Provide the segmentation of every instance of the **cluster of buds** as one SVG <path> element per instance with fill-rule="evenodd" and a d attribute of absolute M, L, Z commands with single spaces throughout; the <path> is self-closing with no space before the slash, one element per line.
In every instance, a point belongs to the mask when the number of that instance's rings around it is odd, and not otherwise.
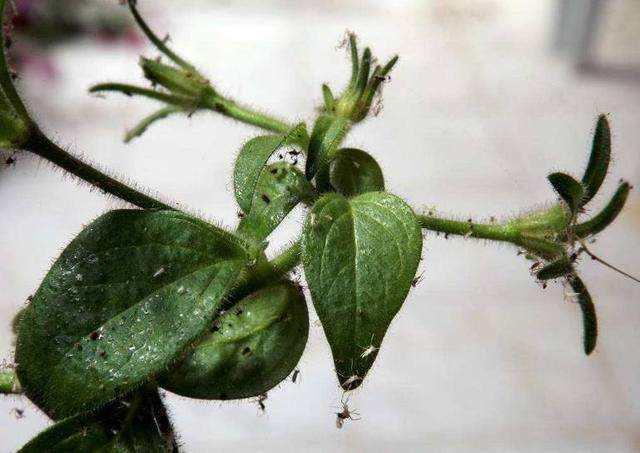
<path fill-rule="evenodd" d="M 609 125 L 606 117 L 602 114 L 598 119 L 589 161 L 581 181 L 577 180 L 568 174 L 559 172 L 550 174 L 547 178 L 559 196 L 559 203 L 547 209 L 521 216 L 507 223 L 505 227 L 515 232 L 514 242 L 526 251 L 525 256 L 535 261 L 532 270 L 545 287 L 547 281 L 553 279 L 563 279 L 570 299 L 578 303 L 582 310 L 584 329 L 584 350 L 587 355 L 591 353 L 595 347 L 597 334 L 597 323 L 593 301 L 585 285 L 576 272 L 575 266 L 579 258 L 584 254 L 630 278 L 636 279 L 612 266 L 591 252 L 587 245 L 587 241 L 608 227 L 620 213 L 627 199 L 631 186 L 622 180 L 614 195 L 600 212 L 586 220 L 581 221 L 586 206 L 598 192 L 606 176 L 610 162 L 611 148 L 611 138 Z"/>
<path fill-rule="evenodd" d="M 398 56 L 394 56 L 383 66 L 378 65 L 371 71 L 373 57 L 370 49 L 366 48 L 361 57 L 358 52 L 355 33 L 348 34 L 352 68 L 351 78 L 348 85 L 339 98 L 335 98 L 330 88 L 326 84 L 322 85 L 325 113 L 333 114 L 339 117 L 346 118 L 355 123 L 362 121 L 369 113 L 375 96 L 379 91 L 383 82 L 389 79 L 389 74 L 398 60 Z"/>

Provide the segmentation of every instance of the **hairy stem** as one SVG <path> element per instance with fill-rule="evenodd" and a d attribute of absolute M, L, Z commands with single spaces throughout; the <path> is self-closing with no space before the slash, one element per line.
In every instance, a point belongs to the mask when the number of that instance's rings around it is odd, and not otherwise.
<path fill-rule="evenodd" d="M 271 262 L 272 267 L 275 269 L 276 274 L 283 275 L 287 273 L 297 266 L 300 262 L 301 258 L 301 246 L 299 241 L 297 241 L 288 248 L 282 252 L 279 256 L 275 257 Z"/>
<path fill-rule="evenodd" d="M 32 133 L 30 138 L 24 148 L 43 158 L 103 191 L 143 209 L 173 210 L 175 208 L 134 189 L 96 169 L 64 150 L 54 143 L 40 131 L 36 129 Z"/>
<path fill-rule="evenodd" d="M 223 115 L 244 123 L 252 125 L 270 131 L 278 133 L 284 133 L 290 130 L 293 126 L 283 121 L 265 114 L 240 105 L 234 101 L 217 95 L 203 101 L 206 107 Z"/>
<path fill-rule="evenodd" d="M 22 393 L 22 390 L 16 374 L 14 370 L 5 370 L 0 372 L 0 394 L 18 394 Z"/>
<path fill-rule="evenodd" d="M 460 221 L 441 218 L 429 215 L 417 215 L 418 219 L 423 229 L 437 232 L 481 239 L 515 243 L 519 241 L 519 235 L 512 229 L 500 224 L 488 224 L 476 223 L 468 221 Z"/>

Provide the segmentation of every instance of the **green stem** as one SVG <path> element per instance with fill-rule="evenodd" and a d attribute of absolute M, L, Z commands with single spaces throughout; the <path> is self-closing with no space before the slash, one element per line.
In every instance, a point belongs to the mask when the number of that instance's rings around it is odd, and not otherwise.
<path fill-rule="evenodd" d="M 240 105 L 234 101 L 217 95 L 209 97 L 203 101 L 204 106 L 211 110 L 241 122 L 259 127 L 266 130 L 278 133 L 285 133 L 293 127 L 291 124 L 257 111 Z"/>
<path fill-rule="evenodd" d="M 136 0 L 129 0 L 128 3 L 132 14 L 136 22 L 146 36 L 156 47 L 158 49 L 177 64 L 188 70 L 196 71 L 195 68 L 190 64 L 181 58 L 166 46 L 165 42 L 159 38 L 157 36 L 146 23 L 139 13 L 136 7 Z"/>
<path fill-rule="evenodd" d="M 301 246 L 299 241 L 297 241 L 270 262 L 277 276 L 278 275 L 284 275 L 300 264 L 301 256 Z"/>
<path fill-rule="evenodd" d="M 54 143 L 40 131 L 36 129 L 32 133 L 24 149 L 29 151 L 43 158 L 103 191 L 119 198 L 143 209 L 174 210 L 175 208 L 134 189 L 96 169 L 62 149 Z"/>
<path fill-rule="evenodd" d="M 22 393 L 22 390 L 16 374 L 14 370 L 5 370 L 0 372 L 0 394 L 18 394 Z"/>
<path fill-rule="evenodd" d="M 441 218 L 430 215 L 419 215 L 417 216 L 422 228 L 427 230 L 444 233 L 446 235 L 450 234 L 479 239 L 483 239 L 509 243 L 527 250 L 529 252 L 546 259 L 554 259 L 562 253 L 562 247 L 555 243 L 542 238 L 526 234 L 522 232 L 517 228 L 512 225 L 498 224 L 490 224 L 476 223 L 472 221 L 461 221 Z"/>
<path fill-rule="evenodd" d="M 0 85 L 4 93 L 13 107 L 26 124 L 32 124 L 32 121 L 26 109 L 11 80 L 10 72 L 7 63 L 6 54 L 4 54 L 6 48 L 4 34 L 4 25 L 0 31 L 0 52 L 4 52 L 0 57 Z M 0 0 L 0 25 L 4 24 L 6 0 Z"/>
<path fill-rule="evenodd" d="M 511 228 L 498 224 L 484 224 L 466 221 L 460 221 L 441 218 L 429 215 L 419 215 L 417 216 L 422 228 L 433 231 L 443 233 L 490 240 L 515 243 L 519 241 L 519 234 Z"/>

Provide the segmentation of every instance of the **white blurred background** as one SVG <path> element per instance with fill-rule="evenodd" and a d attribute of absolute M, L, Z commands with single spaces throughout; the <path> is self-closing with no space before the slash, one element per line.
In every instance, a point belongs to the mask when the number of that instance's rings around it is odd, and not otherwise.
<path fill-rule="evenodd" d="M 621 177 L 639 185 L 640 179 L 640 48 L 640 2 L 633 0 L 586 1 L 530 0 L 381 0 L 139 1 L 142 10 L 158 31 L 170 33 L 173 47 L 202 70 L 223 93 L 288 119 L 313 121 L 324 81 L 339 91 L 349 72 L 345 51 L 336 47 L 348 28 L 383 61 L 396 52 L 402 56 L 385 91 L 383 114 L 355 128 L 346 143 L 370 151 L 384 167 L 388 190 L 406 199 L 419 210 L 428 207 L 459 216 L 507 216 L 555 199 L 545 177 L 551 171 L 564 170 L 579 176 L 586 163 L 597 113 L 610 113 L 615 157 L 610 176 L 593 208 L 603 205 Z M 551 284 L 544 292 L 528 274 L 528 264 L 509 247 L 427 235 L 421 270 L 426 274 L 392 324 L 375 366 L 362 387 L 351 396 L 350 404 L 362 417 L 337 431 L 334 420 L 341 394 L 334 376 L 329 350 L 315 313 L 298 383 L 287 381 L 271 392 L 263 415 L 255 401 L 201 402 L 167 394 L 167 402 L 186 452 L 229 451 L 353 451 L 640 452 L 640 286 L 586 259 L 578 267 L 595 300 L 602 332 L 595 352 L 586 359 L 581 346 L 582 326 L 578 307 L 563 301 L 562 287 Z M 231 182 L 232 163 L 242 143 L 260 132 L 213 114 L 166 119 L 128 146 L 122 143 L 123 132 L 155 108 L 153 102 L 112 95 L 103 100 L 86 94 L 88 86 L 101 81 L 142 82 L 137 54 L 156 55 L 145 43 L 133 46 L 86 37 L 47 48 L 47 70 L 26 70 L 21 83 L 30 107 L 47 130 L 75 153 L 230 227 L 237 222 Z M 14 164 L 0 170 L 0 358 L 12 361 L 11 318 L 38 286 L 53 260 L 83 225 L 109 209 L 123 206 L 31 157 L 19 153 Z M 640 199 L 633 191 L 626 210 L 593 246 L 594 251 L 630 272 L 640 274 Z M 24 398 L 0 396 L 0 451 L 14 451 L 51 422 Z M 296 235 L 304 212 L 298 210 L 275 234 L 270 250 L 272 254 Z"/>

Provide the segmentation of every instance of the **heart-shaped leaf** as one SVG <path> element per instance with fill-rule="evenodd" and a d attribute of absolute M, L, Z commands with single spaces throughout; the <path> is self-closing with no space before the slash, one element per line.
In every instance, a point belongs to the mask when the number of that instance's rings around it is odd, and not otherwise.
<path fill-rule="evenodd" d="M 349 199 L 337 194 L 327 194 L 316 203 L 305 221 L 302 238 L 302 254 L 305 273 L 315 307 L 331 347 L 338 377 L 343 388 L 350 390 L 358 386 L 373 363 L 388 326 L 400 308 L 410 288 L 421 256 L 422 238 L 420 226 L 411 208 L 399 198 L 383 192 L 371 192 Z"/>
<path fill-rule="evenodd" d="M 239 154 L 236 161 L 234 171 L 234 184 L 235 196 L 238 204 L 244 213 L 249 213 L 261 173 L 265 170 L 264 168 L 272 154 L 282 147 L 289 145 L 297 145 L 302 146 L 308 142 L 308 137 L 305 124 L 301 123 L 294 127 L 287 134 L 277 135 L 260 136 L 251 140 L 244 145 Z"/>
<path fill-rule="evenodd" d="M 337 150 L 348 131 L 350 127 L 350 122 L 347 118 L 326 114 L 324 114 L 319 117 L 314 126 L 310 140 L 305 172 L 307 179 L 311 180 L 321 168 L 328 164 L 335 156 Z"/>
<path fill-rule="evenodd" d="M 187 397 L 209 399 L 237 399 L 257 396 L 264 393 L 286 378 L 297 364 L 306 344 L 309 324 L 307 308 L 302 292 L 291 283 L 286 282 L 261 289 L 246 297 L 214 322 L 211 333 L 190 353 L 184 361 L 161 381 L 161 386 L 173 392 Z"/>
<path fill-rule="evenodd" d="M 384 180 L 382 170 L 374 158 L 363 150 L 350 148 L 339 149 L 331 164 L 330 177 L 331 184 L 337 192 L 349 197 L 369 192 L 380 191 L 384 191 Z"/>
<path fill-rule="evenodd" d="M 18 376 L 29 398 L 52 417 L 61 418 L 98 407 L 146 381 L 167 366 L 209 327 L 225 296 L 242 275 L 250 259 L 243 241 L 229 233 L 185 214 L 172 211 L 117 210 L 101 216 L 82 231 L 63 252 L 45 278 L 30 304 L 21 317 L 16 353 Z"/>
<path fill-rule="evenodd" d="M 164 407 L 156 390 L 145 390 L 136 393 L 122 400 L 112 402 L 96 413 L 79 414 L 65 419 L 48 428 L 22 447 L 19 453 L 40 453 L 44 452 L 59 453 L 96 451 L 105 452 L 153 452 L 164 453 L 178 450 L 171 426 Z"/>
<path fill-rule="evenodd" d="M 238 233 L 259 241 L 265 239 L 282 221 L 286 216 L 300 201 L 313 199 L 313 188 L 300 171 L 290 164 L 283 162 L 278 162 L 265 167 L 266 171 L 262 171 L 254 191 L 254 195 L 249 212 L 245 214 L 238 227 Z"/>

